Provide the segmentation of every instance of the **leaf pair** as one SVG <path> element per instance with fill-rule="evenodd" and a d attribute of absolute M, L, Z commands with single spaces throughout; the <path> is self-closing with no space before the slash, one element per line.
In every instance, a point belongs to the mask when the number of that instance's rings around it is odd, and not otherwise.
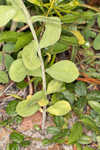
<path fill-rule="evenodd" d="M 40 108 L 40 106 L 44 106 L 48 104 L 48 100 L 44 98 L 46 97 L 44 97 L 43 91 L 40 91 L 36 93 L 28 99 L 24 100 L 21 102 L 19 102 L 16 108 L 16 111 L 19 115 L 24 117 L 32 115 L 37 112 Z M 52 114 L 57 116 L 61 116 L 67 114 L 70 110 L 71 112 L 71 107 L 69 103 L 65 100 L 61 100 L 59 101 L 53 105 L 48 108 L 47 111 L 48 112 Z"/>

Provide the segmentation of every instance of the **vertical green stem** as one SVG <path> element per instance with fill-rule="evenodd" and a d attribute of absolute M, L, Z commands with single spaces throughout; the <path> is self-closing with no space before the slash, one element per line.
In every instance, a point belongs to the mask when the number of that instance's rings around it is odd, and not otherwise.
<path fill-rule="evenodd" d="M 41 51 L 38 40 L 36 34 L 36 33 L 33 26 L 30 15 L 27 9 L 24 4 L 23 0 L 18 0 L 17 3 L 19 6 L 23 11 L 27 21 L 27 25 L 28 24 L 31 31 L 34 39 L 36 42 L 38 46 L 38 55 L 40 59 L 41 63 L 42 76 L 43 84 L 43 90 L 45 94 L 45 98 L 47 98 L 46 93 L 46 82 L 45 71 L 44 64 L 42 56 Z M 42 126 L 42 130 L 44 134 L 45 123 L 46 119 L 46 107 L 44 107 L 43 110 L 43 115 Z"/>
<path fill-rule="evenodd" d="M 77 46 L 73 46 L 71 57 L 71 61 L 75 62 L 75 58 L 77 54 L 78 49 L 77 51 L 78 46 L 77 48 Z"/>

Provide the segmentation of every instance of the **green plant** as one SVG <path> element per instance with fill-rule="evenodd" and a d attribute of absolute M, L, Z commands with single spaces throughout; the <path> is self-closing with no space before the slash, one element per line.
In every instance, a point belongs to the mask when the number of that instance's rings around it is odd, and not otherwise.
<path fill-rule="evenodd" d="M 43 60 L 41 54 L 41 49 L 45 48 L 51 45 L 53 45 L 59 40 L 61 33 L 61 23 L 59 18 L 57 17 L 52 17 L 34 16 L 30 18 L 30 16 L 23 3 L 21 0 L 17 1 L 10 1 L 12 5 L 8 6 L 0 6 L 1 13 L 1 17 L 5 12 L 9 14 L 6 20 L 2 18 L 2 20 L 0 26 L 7 24 L 9 20 L 13 19 L 15 22 L 15 20 L 19 22 L 27 22 L 31 30 L 34 40 L 24 47 L 22 51 L 20 51 L 20 55 L 12 64 L 9 71 L 9 75 L 12 80 L 16 82 L 19 82 L 23 80 L 28 75 L 39 76 L 39 71 L 40 73 L 40 77 L 42 77 L 43 81 L 43 92 L 41 92 L 41 95 L 36 93 L 37 95 L 36 100 L 34 97 L 35 95 L 30 97 L 30 99 L 25 100 L 19 103 L 16 108 L 17 113 L 22 116 L 26 116 L 31 115 L 38 111 L 41 105 L 44 106 L 48 104 L 47 99 L 46 84 L 45 72 Z M 79 75 L 78 69 L 77 68 L 73 62 L 66 60 L 58 62 L 45 70 L 52 77 L 57 80 L 58 80 L 69 83 L 75 80 Z M 69 103 L 64 100 L 60 101 L 62 102 L 58 102 L 48 108 L 47 111 L 51 113 L 51 114 L 60 115 L 64 115 L 70 111 L 71 110 L 70 105 Z M 42 37 L 39 43 L 34 29 L 31 24 L 37 21 L 41 22 L 39 21 L 45 22 L 45 30 Z M 28 107 L 30 107 L 29 112 L 25 113 Z M 52 37 L 49 36 L 51 32 L 52 30 L 53 32 Z M 74 35 L 78 34 L 73 31 Z M 57 111 L 56 104 L 59 108 Z M 62 104 L 63 109 L 59 107 L 61 107 Z M 55 81 L 54 85 L 57 82 Z M 25 14 L 26 18 L 24 16 Z M 59 73 L 62 72 L 62 74 Z M 39 103 L 43 102 L 42 103 L 42 104 Z M 41 65 L 41 70 L 40 68 Z M 61 84 L 60 82 L 58 83 Z"/>
<path fill-rule="evenodd" d="M 24 148 L 30 145 L 31 142 L 29 140 L 25 140 L 23 135 L 17 132 L 12 132 L 10 135 L 10 140 L 12 142 L 8 144 L 6 149 L 9 150 L 20 150 L 21 147 L 25 147 Z"/>
<path fill-rule="evenodd" d="M 0 23 L 0 27 L 6 26 L 7 28 L 0 33 L 0 42 L 2 42 L 2 49 L 0 52 L 0 83 L 5 84 L 9 82 L 9 79 L 15 81 L 18 88 L 23 88 L 33 83 L 35 87 L 36 92 L 34 93 L 29 89 L 29 93 L 25 99 L 20 98 L 20 100 L 14 100 L 7 105 L 6 112 L 10 117 L 2 122 L 1 123 L 2 126 L 7 126 L 16 122 L 20 123 L 22 118 L 35 114 L 38 110 L 43 110 L 42 132 L 44 129 L 46 118 L 46 113 L 50 113 L 54 118 L 55 127 L 52 126 L 47 128 L 47 133 L 53 134 L 52 138 L 43 140 L 43 144 L 58 143 L 74 144 L 78 150 L 82 149 L 81 145 L 91 144 L 93 142 L 99 142 L 100 126 L 100 91 L 92 91 L 89 93 L 87 85 L 80 81 L 74 82 L 76 79 L 91 83 L 100 84 L 98 80 L 90 78 L 93 77 L 100 79 L 100 69 L 98 69 L 100 65 L 99 59 L 100 57 L 100 53 L 97 54 L 95 50 L 99 50 L 100 46 L 99 42 L 100 36 L 99 32 L 100 22 L 100 9 L 84 4 L 82 0 L 56 1 L 28 0 L 24 2 L 21 0 L 7 0 L 6 2 L 0 3 Z M 7 147 L 9 149 L 17 149 L 21 146 L 27 145 L 28 142 L 23 140 L 19 143 L 10 137 L 12 141 Z M 76 122 L 72 126 L 69 130 L 67 121 L 74 113 L 76 116 Z M 9 26 L 14 23 L 17 26 L 18 32 L 9 30 Z M 82 125 L 92 132 L 92 137 L 85 134 Z M 90 147 L 84 146 L 83 150 L 93 149 Z M 16 95 L 10 95 L 16 98 L 19 97 Z M 90 107 L 89 112 L 87 112 L 87 107 Z M 23 29 L 24 23 L 26 31 Z M 99 27 L 95 30 L 95 25 Z M 80 74 L 83 78 L 78 78 Z M 37 126 L 34 129 L 39 130 Z M 15 132 L 16 136 L 21 136 L 16 133 Z M 62 54 L 62 58 L 58 56 Z M 36 12 L 34 17 L 33 12 Z M 39 86 L 39 91 L 36 90 Z"/>

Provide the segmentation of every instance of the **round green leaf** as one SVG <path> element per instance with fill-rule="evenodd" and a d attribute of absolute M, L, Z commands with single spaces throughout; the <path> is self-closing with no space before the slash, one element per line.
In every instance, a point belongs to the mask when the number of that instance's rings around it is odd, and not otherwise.
<path fill-rule="evenodd" d="M 0 83 L 8 83 L 9 79 L 8 81 L 8 76 L 6 72 L 4 71 L 0 71 Z"/>
<path fill-rule="evenodd" d="M 46 70 L 47 73 L 55 79 L 61 81 L 68 83 L 72 82 L 76 79 L 78 78 L 79 74 L 79 72 L 75 64 L 72 62 L 68 60 L 64 60 L 60 61 L 56 63 Z"/>
<path fill-rule="evenodd" d="M 18 10 L 16 14 L 13 19 L 15 22 L 22 22 L 26 23 L 26 19 L 22 10 L 17 8 Z"/>
<path fill-rule="evenodd" d="M 13 7 L 9 6 L 1 5 L 0 8 L 0 27 L 4 26 L 5 25 L 13 18 L 16 13 L 16 11 Z"/>
<path fill-rule="evenodd" d="M 59 40 L 61 32 L 61 23 L 59 18 L 57 17 L 49 17 L 52 19 L 56 22 L 58 23 L 53 23 L 52 20 L 49 24 L 48 21 L 45 26 L 45 31 L 42 38 L 40 42 L 40 48 L 45 48 L 49 46 L 54 44 Z"/>
<path fill-rule="evenodd" d="M 25 66 L 28 70 L 32 70 L 32 71 L 40 67 L 40 61 L 38 57 L 37 56 L 37 51 L 38 49 L 35 41 L 33 41 L 26 46 L 25 47 L 23 50 L 22 55 L 22 59 Z"/>
<path fill-rule="evenodd" d="M 49 82 L 47 90 L 47 94 L 49 94 L 63 91 L 64 89 L 65 91 L 64 83 L 56 80 L 53 80 Z"/>
<path fill-rule="evenodd" d="M 39 68 L 35 69 L 36 70 L 31 71 L 27 69 L 27 75 L 37 77 L 42 77 L 42 74 L 40 66 Z"/>
<path fill-rule="evenodd" d="M 100 34 L 98 34 L 93 43 L 93 46 L 95 50 L 100 50 Z"/>
<path fill-rule="evenodd" d="M 58 102 L 57 102 L 53 105 L 48 108 L 47 111 L 51 114 L 55 115 L 56 116 L 61 116 L 67 114 L 70 110 L 71 112 L 71 107 L 69 103 L 67 101 L 63 100 L 62 100 Z"/>
<path fill-rule="evenodd" d="M 20 82 L 21 81 L 25 78 L 26 74 L 26 70 L 23 64 L 22 59 L 18 59 L 14 61 L 11 66 L 9 71 L 9 75 L 11 79 L 12 80 L 16 82 Z"/>
<path fill-rule="evenodd" d="M 30 103 L 30 100 L 25 100 L 19 103 L 18 104 L 16 108 L 16 112 L 19 113 L 17 114 L 23 117 L 25 117 L 30 116 L 34 114 L 39 110 L 40 106 L 36 103 L 37 104 Z"/>

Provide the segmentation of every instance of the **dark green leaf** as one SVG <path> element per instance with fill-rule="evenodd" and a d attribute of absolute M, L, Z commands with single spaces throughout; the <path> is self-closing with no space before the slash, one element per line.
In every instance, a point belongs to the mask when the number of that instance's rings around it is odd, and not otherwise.
<path fill-rule="evenodd" d="M 87 88 L 85 83 L 80 81 L 76 83 L 75 88 L 75 92 L 77 95 L 78 96 L 86 96 L 87 92 Z"/>
<path fill-rule="evenodd" d="M 30 145 L 31 143 L 31 141 L 27 140 L 25 141 L 24 141 L 20 143 L 22 147 L 26 147 Z"/>
<path fill-rule="evenodd" d="M 89 129 L 96 132 L 96 133 L 100 133 L 100 129 L 97 127 L 95 122 L 93 122 L 95 121 L 88 117 L 83 117 L 80 121 Z"/>
<path fill-rule="evenodd" d="M 95 111 L 100 114 L 100 103 L 95 101 L 88 101 L 88 103 L 94 111 Z"/>
<path fill-rule="evenodd" d="M 79 97 L 76 103 L 75 104 L 78 109 L 83 111 L 85 106 L 86 106 L 87 102 L 88 102 L 86 98 L 87 97 Z"/>
<path fill-rule="evenodd" d="M 0 42 L 8 42 L 8 41 L 12 42 L 16 42 L 17 39 L 19 35 L 24 34 L 22 33 L 11 31 L 4 31 L 6 32 L 1 32 L 0 35 Z"/>
<path fill-rule="evenodd" d="M 30 31 L 29 33 L 25 33 L 22 35 L 18 37 L 15 47 L 15 51 L 18 51 L 32 41 L 33 37 Z"/>
<path fill-rule="evenodd" d="M 93 90 L 95 91 L 91 91 L 86 95 L 88 96 L 86 96 L 88 100 L 96 100 L 100 101 L 100 91 L 99 91 Z"/>
<path fill-rule="evenodd" d="M 55 123 L 57 127 L 63 127 L 64 123 L 64 117 L 60 116 L 55 116 L 54 119 L 54 123 Z"/>
<path fill-rule="evenodd" d="M 65 91 L 61 93 L 65 96 L 63 97 L 67 99 L 65 100 L 68 100 L 72 105 L 74 102 L 75 98 L 75 94 L 68 90 Z"/>
<path fill-rule="evenodd" d="M 17 115 L 16 111 L 16 107 L 19 101 L 18 100 L 14 100 L 10 102 L 9 102 L 6 108 L 6 113 L 11 116 L 16 116 Z"/>
<path fill-rule="evenodd" d="M 60 128 L 53 126 L 51 126 L 47 128 L 47 132 L 50 134 L 54 134 L 54 135 L 60 132 Z"/>
<path fill-rule="evenodd" d="M 4 44 L 3 48 L 3 52 L 4 51 L 8 53 L 13 53 L 14 51 L 15 44 L 8 42 L 10 43 Z"/>
<path fill-rule="evenodd" d="M 84 150 L 93 150 L 95 149 L 87 146 L 82 149 Z"/>
<path fill-rule="evenodd" d="M 15 142 L 18 143 L 19 143 L 23 142 L 24 138 L 25 137 L 21 134 L 16 132 L 12 132 L 10 135 L 10 139 Z"/>
<path fill-rule="evenodd" d="M 83 130 L 81 124 L 78 122 L 76 122 L 71 129 L 71 132 L 68 139 L 68 144 L 72 144 L 78 141 L 82 134 Z"/>
<path fill-rule="evenodd" d="M 20 150 L 19 146 L 20 145 L 15 142 L 14 142 L 12 143 L 11 143 L 7 145 L 7 149 L 5 150 Z"/>

